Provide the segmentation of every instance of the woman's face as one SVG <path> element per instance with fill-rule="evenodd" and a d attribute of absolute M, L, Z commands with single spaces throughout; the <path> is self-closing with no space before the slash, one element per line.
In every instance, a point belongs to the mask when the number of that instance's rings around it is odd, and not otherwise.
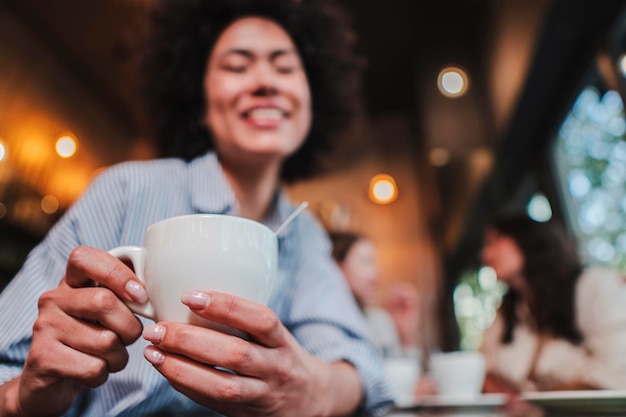
<path fill-rule="evenodd" d="M 377 259 L 377 249 L 372 242 L 366 239 L 358 239 L 352 246 L 348 252 L 344 260 L 339 264 L 353 293 L 359 302 L 365 305 L 369 304 L 375 299 L 379 274 Z"/>
<path fill-rule="evenodd" d="M 204 82 L 206 105 L 205 123 L 212 132 L 217 150 L 223 160 L 247 164 L 251 166 L 280 163 L 299 148 L 306 138 L 311 125 L 311 98 L 307 78 L 296 47 L 284 29 L 273 21 L 256 17 L 241 18 L 228 26 L 218 39 L 208 61 Z"/>
<path fill-rule="evenodd" d="M 524 257 L 522 252 L 514 239 L 495 230 L 489 229 L 485 234 L 484 245 L 481 253 L 482 261 L 485 265 L 493 268 L 498 278 L 509 285 L 516 285 L 522 276 L 524 264 Z"/>

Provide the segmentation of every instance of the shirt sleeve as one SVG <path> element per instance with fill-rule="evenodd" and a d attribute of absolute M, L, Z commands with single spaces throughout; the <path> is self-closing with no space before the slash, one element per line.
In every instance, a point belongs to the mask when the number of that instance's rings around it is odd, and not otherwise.
<path fill-rule="evenodd" d="M 596 268 L 592 268 L 582 275 L 577 286 L 576 297 L 577 323 L 583 335 L 583 343 L 578 346 L 563 340 L 551 340 L 543 349 L 536 368 L 546 379 L 555 379 L 559 382 L 570 383 L 580 382 L 590 386 L 605 389 L 626 389 L 626 316 L 626 288 L 617 274 L 612 271 Z"/>
<path fill-rule="evenodd" d="M 306 219 L 298 222 L 299 258 L 291 296 L 291 309 L 285 324 L 301 344 L 314 355 L 328 361 L 344 360 L 352 364 L 358 371 L 365 394 L 365 402 L 360 415 L 374 416 L 383 415 L 388 412 L 393 403 L 389 388 L 385 378 L 381 356 L 367 337 L 367 329 L 365 320 L 330 253 L 330 243 L 322 230 L 312 219 Z"/>
<path fill-rule="evenodd" d="M 490 326 L 484 332 L 479 350 L 485 358 L 487 372 L 499 373 L 498 365 L 496 360 L 499 348 L 502 342 L 501 341 L 503 330 L 503 320 L 500 311 L 498 311 L 494 320 Z"/>
<path fill-rule="evenodd" d="M 120 201 L 116 196 L 112 180 L 108 174 L 103 178 L 96 180 L 79 200 L 53 227 L 43 241 L 32 250 L 21 269 L 0 295 L 0 386 L 20 374 L 27 356 L 32 336 L 32 327 L 38 315 L 38 299 L 45 292 L 56 287 L 64 275 L 68 256 L 75 247 L 82 244 L 97 245 L 104 242 L 89 237 L 98 235 L 97 227 L 108 230 L 115 230 L 116 218 L 121 211 L 115 207 Z M 86 218 L 93 221 L 82 221 Z M 111 232 L 109 238 L 115 233 Z"/>

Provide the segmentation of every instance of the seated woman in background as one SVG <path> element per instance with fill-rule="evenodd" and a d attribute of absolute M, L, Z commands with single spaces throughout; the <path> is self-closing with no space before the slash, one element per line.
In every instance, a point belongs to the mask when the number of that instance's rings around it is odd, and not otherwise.
<path fill-rule="evenodd" d="M 418 352 L 422 349 L 420 333 L 421 329 L 420 323 L 421 317 L 421 298 L 419 290 L 416 284 L 408 281 L 396 281 L 386 286 L 383 298 L 382 306 L 389 314 L 394 322 L 402 350 L 407 353 Z"/>
<path fill-rule="evenodd" d="M 340 267 L 353 294 L 356 301 L 367 320 L 370 339 L 376 346 L 383 356 L 393 356 L 401 353 L 401 347 L 399 337 L 393 320 L 385 309 L 374 306 L 379 278 L 379 272 L 377 259 L 378 251 L 373 242 L 366 237 L 353 233 L 341 232 L 343 233 L 332 233 L 331 238 L 333 245 L 333 257 Z"/>
<path fill-rule="evenodd" d="M 626 389 L 626 290 L 619 274 L 606 269 L 584 267 L 579 259 L 575 245 L 569 241 L 564 230 L 553 223 L 538 223 L 525 216 L 520 215 L 498 219 L 486 229 L 482 258 L 484 264 L 493 268 L 498 278 L 509 286 L 495 321 L 485 333 L 482 349 L 487 361 L 487 376 L 484 391 L 511 393 L 528 390 L 603 389 Z"/>

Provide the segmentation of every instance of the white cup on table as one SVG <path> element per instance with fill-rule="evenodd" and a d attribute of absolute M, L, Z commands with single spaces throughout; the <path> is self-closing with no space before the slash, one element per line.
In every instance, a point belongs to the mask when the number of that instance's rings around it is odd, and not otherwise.
<path fill-rule="evenodd" d="M 278 251 L 276 237 L 273 231 L 261 223 L 233 216 L 206 214 L 196 214 L 169 218 L 151 225 L 145 233 L 143 246 L 121 246 L 108 251 L 113 255 L 131 264 L 137 276 L 146 286 L 149 301 L 145 304 L 127 303 L 135 313 L 157 321 L 177 321 L 216 329 L 242 336 L 239 332 L 217 323 L 210 322 L 198 316 L 180 301 L 182 294 L 188 291 L 211 290 L 230 294 L 263 304 L 267 304 L 276 280 Z"/>
<path fill-rule="evenodd" d="M 385 372 L 391 388 L 394 399 L 399 406 L 406 405 L 413 403 L 416 385 L 419 379 L 420 373 L 420 365 L 417 356 L 397 356 L 395 357 L 388 357 L 384 358 L 384 364 Z"/>
<path fill-rule="evenodd" d="M 485 360 L 480 352 L 472 351 L 457 351 L 444 353 L 440 352 L 430 354 L 430 369 L 431 375 L 437 387 L 438 395 L 443 398 L 454 399 L 471 399 L 479 397 L 481 394 L 486 372 L 486 367 Z"/>

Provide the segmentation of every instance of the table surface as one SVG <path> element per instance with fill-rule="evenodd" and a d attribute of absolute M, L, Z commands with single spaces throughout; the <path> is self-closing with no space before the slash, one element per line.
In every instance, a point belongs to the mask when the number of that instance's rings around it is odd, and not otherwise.
<path fill-rule="evenodd" d="M 459 417 L 463 416 L 484 417 L 558 417 L 619 416 L 626 417 L 626 390 L 599 390 L 595 391 L 569 391 L 533 393 L 525 393 L 519 397 L 525 401 L 516 401 L 514 408 L 504 404 L 510 404 L 510 400 L 499 394 L 485 394 L 478 399 L 462 400 L 440 400 L 436 397 L 419 401 L 415 405 L 392 411 L 388 416 L 393 417 L 440 416 Z"/>

